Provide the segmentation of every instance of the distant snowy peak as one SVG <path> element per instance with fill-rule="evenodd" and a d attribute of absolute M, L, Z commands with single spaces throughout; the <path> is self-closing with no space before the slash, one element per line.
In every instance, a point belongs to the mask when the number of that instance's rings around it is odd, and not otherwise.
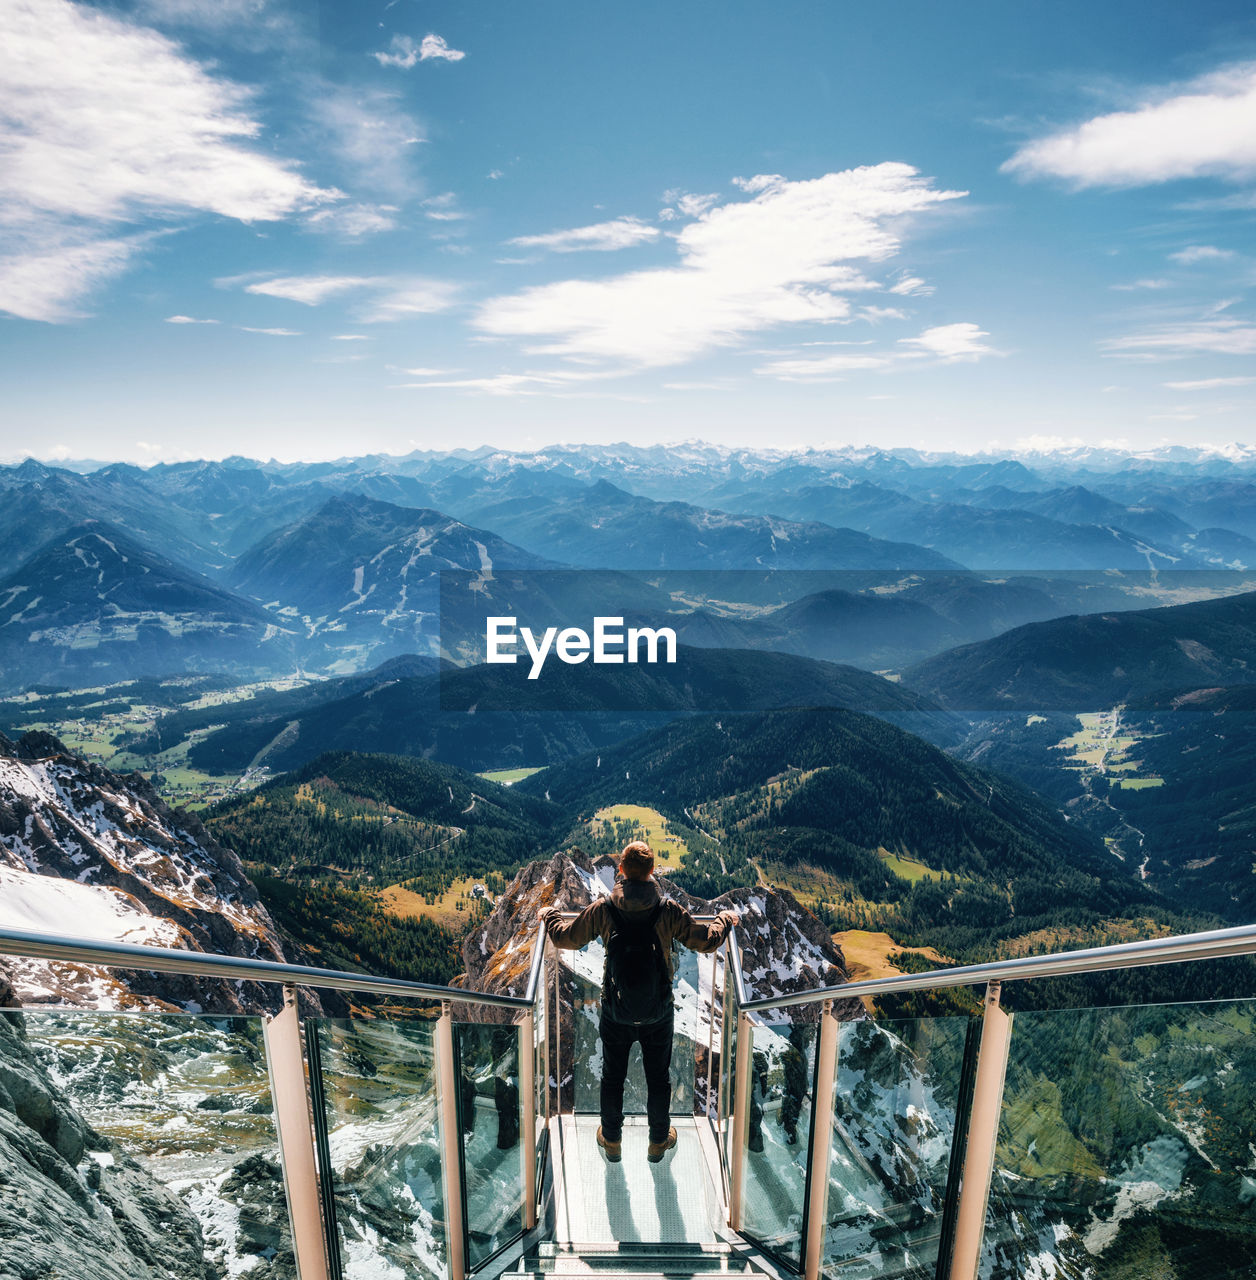
<path fill-rule="evenodd" d="M 51 735 L 31 733 L 15 744 L 0 736 L 0 926 L 99 941 L 112 940 L 281 961 L 285 958 L 280 937 L 235 855 L 215 843 L 195 817 L 170 811 L 140 776 L 121 777 L 72 755 Z M 208 1008 L 224 1012 L 273 1004 L 273 994 L 225 983 L 18 959 L 9 963 L 18 997 L 23 1003 L 69 1003 L 105 1008 L 133 1007 Z"/>

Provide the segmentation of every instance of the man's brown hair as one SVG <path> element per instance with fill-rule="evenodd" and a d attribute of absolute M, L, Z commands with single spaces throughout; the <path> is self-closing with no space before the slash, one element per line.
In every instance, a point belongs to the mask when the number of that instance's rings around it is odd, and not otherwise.
<path fill-rule="evenodd" d="M 646 881 L 654 871 L 655 855 L 645 841 L 635 841 L 626 845 L 622 851 L 619 866 L 620 872 L 626 880 Z"/>

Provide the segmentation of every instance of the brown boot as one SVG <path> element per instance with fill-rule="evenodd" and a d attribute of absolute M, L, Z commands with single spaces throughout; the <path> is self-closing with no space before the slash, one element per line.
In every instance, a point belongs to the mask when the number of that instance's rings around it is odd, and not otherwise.
<path fill-rule="evenodd" d="M 601 1126 L 598 1127 L 596 1138 L 597 1143 L 605 1152 L 608 1162 L 620 1162 L 622 1158 L 622 1141 L 610 1141 L 605 1138 Z"/>
<path fill-rule="evenodd" d="M 657 1163 L 662 1160 L 665 1153 L 677 1144 L 677 1132 L 674 1127 L 670 1127 L 666 1139 L 658 1142 L 650 1142 L 647 1149 L 648 1161 Z"/>

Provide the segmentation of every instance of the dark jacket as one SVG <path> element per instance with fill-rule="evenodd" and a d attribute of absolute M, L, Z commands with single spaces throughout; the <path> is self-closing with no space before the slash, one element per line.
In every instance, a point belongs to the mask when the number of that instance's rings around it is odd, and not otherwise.
<path fill-rule="evenodd" d="M 606 941 L 613 928 L 613 921 L 606 905 L 608 901 L 628 916 L 648 913 L 661 902 L 662 908 L 655 926 L 667 962 L 669 981 L 674 979 L 671 945 L 674 939 L 693 951 L 708 953 L 717 949 L 724 941 L 737 918 L 734 912 L 723 912 L 709 924 L 695 921 L 690 913 L 674 900 L 664 896 L 654 878 L 644 881 L 617 879 L 610 896 L 598 898 L 573 919 L 565 923 L 552 918 L 547 924 L 549 938 L 558 948 L 579 949 L 596 937 Z"/>

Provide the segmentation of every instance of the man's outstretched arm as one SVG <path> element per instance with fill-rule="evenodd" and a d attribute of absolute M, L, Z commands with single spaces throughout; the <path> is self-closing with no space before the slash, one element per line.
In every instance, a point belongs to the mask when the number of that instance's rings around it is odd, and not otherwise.
<path fill-rule="evenodd" d="M 605 926 L 605 911 L 604 900 L 598 899 L 582 910 L 574 919 L 564 922 L 559 917 L 559 909 L 552 906 L 542 908 L 538 913 L 538 920 L 556 947 L 567 949 L 579 949 L 604 932 Z"/>
<path fill-rule="evenodd" d="M 736 911 L 724 910 L 710 923 L 697 922 L 690 913 L 682 908 L 675 932 L 674 937 L 689 949 L 702 953 L 714 952 L 725 940 L 731 928 L 740 921 Z"/>

